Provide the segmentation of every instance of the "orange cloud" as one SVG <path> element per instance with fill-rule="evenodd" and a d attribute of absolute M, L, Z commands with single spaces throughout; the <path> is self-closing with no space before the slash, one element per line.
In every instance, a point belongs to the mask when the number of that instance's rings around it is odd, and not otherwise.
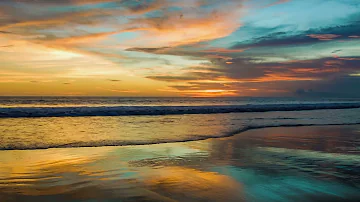
<path fill-rule="evenodd" d="M 269 73 L 262 77 L 253 79 L 245 80 L 242 81 L 246 82 L 264 82 L 281 81 L 305 81 L 318 80 L 318 78 L 310 77 L 300 77 L 295 74 L 281 73 Z"/>
<path fill-rule="evenodd" d="M 11 22 L 2 26 L 0 26 L 0 29 L 8 29 L 20 27 L 29 27 L 32 29 L 38 29 L 50 26 L 64 26 L 64 25 L 72 23 L 91 24 L 94 19 L 90 17 L 92 17 L 102 15 L 102 16 L 107 15 L 112 15 L 111 11 L 106 11 L 99 9 L 93 9 L 91 10 L 83 11 L 68 13 L 64 13 L 60 15 L 38 20 L 31 20 L 23 21 L 15 23 L 11 23 Z M 84 20 L 84 18 L 86 19 L 88 20 Z"/>
<path fill-rule="evenodd" d="M 291 0 L 277 0 L 277 1 L 266 6 L 267 7 L 275 6 L 276 5 L 286 3 L 290 1 Z"/>
<path fill-rule="evenodd" d="M 125 93 L 138 93 L 141 92 L 136 90 L 122 89 L 112 89 L 97 87 L 97 89 L 108 91 L 112 92 Z"/>
<path fill-rule="evenodd" d="M 248 49 L 233 49 L 217 48 L 210 48 L 212 49 L 208 49 L 201 52 L 210 53 L 240 53 L 245 51 L 246 50 Z"/>
<path fill-rule="evenodd" d="M 330 67 L 340 65 L 344 64 L 342 63 L 344 62 L 337 60 L 327 60 L 329 61 L 325 61 L 324 64 L 326 66 Z"/>
<path fill-rule="evenodd" d="M 170 92 L 179 93 L 184 96 L 199 97 L 213 97 L 236 96 L 238 95 L 238 91 L 237 90 L 221 89 L 213 89 L 195 90 L 180 90 L 172 88 L 169 88 L 165 89 L 158 89 L 159 91 L 163 91 Z M 191 86 L 188 87 L 191 88 Z"/>
<path fill-rule="evenodd" d="M 229 6 L 224 6 L 216 12 L 206 13 L 196 13 L 192 10 L 184 11 L 178 13 L 174 12 L 166 14 L 162 17 L 156 18 L 140 18 L 132 20 L 128 25 L 128 26 L 142 30 L 142 35 L 131 42 L 133 43 L 137 42 L 137 47 L 148 47 L 171 46 L 176 46 L 200 42 L 220 38 L 227 36 L 237 29 L 240 25 L 239 20 L 243 13 L 240 5 L 230 5 L 238 9 L 233 9 L 229 12 Z"/>
<path fill-rule="evenodd" d="M 217 59 L 230 60 L 234 58 L 231 57 L 218 55 L 216 54 L 214 55 L 205 55 L 204 57 L 212 59 L 213 57 L 213 59 Z"/>
<path fill-rule="evenodd" d="M 321 40 L 332 40 L 341 36 L 342 35 L 328 34 L 308 34 L 310 35 L 306 35 L 309 37 Z"/>
<path fill-rule="evenodd" d="M 123 32 L 121 31 L 112 31 L 110 32 L 106 32 L 91 34 L 78 36 L 63 38 L 61 38 L 51 41 L 53 43 L 63 44 L 67 44 L 76 43 L 76 44 L 83 43 L 88 43 L 89 41 L 100 40 L 101 40 L 109 36 Z"/>

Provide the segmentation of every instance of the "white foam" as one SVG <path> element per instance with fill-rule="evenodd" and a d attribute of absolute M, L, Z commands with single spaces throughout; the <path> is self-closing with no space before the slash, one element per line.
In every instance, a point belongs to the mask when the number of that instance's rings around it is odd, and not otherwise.
<path fill-rule="evenodd" d="M 339 109 L 360 108 L 360 103 L 314 103 L 312 104 L 280 104 L 246 105 L 200 106 L 128 106 L 84 107 L 29 107 L 7 108 L 0 108 L 0 118 L 35 117 L 70 117 L 93 116 L 127 116 L 150 115 L 159 115 L 204 114 L 229 113 L 256 112 L 283 111 L 321 110 L 326 109 Z"/>

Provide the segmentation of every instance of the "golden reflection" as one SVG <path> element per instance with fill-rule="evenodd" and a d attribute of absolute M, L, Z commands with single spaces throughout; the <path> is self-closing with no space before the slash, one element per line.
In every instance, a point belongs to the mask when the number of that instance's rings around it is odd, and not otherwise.
<path fill-rule="evenodd" d="M 145 173 L 145 184 L 156 192 L 170 195 L 174 198 L 181 197 L 183 201 L 188 198 L 195 198 L 199 200 L 224 201 L 240 201 L 244 200 L 241 185 L 230 177 L 212 172 L 206 172 L 190 168 L 180 167 L 166 167 L 152 173 L 149 178 Z"/>
<path fill-rule="evenodd" d="M 212 172 L 208 172 L 180 166 L 164 166 L 174 159 L 181 158 L 185 159 L 182 164 L 186 166 L 193 157 L 189 152 L 195 149 L 205 149 L 209 146 L 207 140 L 202 143 L 181 143 L 146 146 L 111 147 L 87 148 L 74 148 L 19 151 L 2 151 L 0 163 L 0 197 L 9 197 L 9 201 L 15 201 L 12 197 L 31 199 L 35 200 L 45 196 L 51 196 L 66 200 L 98 198 L 99 199 L 125 199 L 131 201 L 137 201 L 141 199 L 149 201 L 195 201 L 199 199 L 209 201 L 242 201 L 241 185 L 229 177 Z M 154 158 L 162 161 L 163 165 L 154 167 L 147 165 L 137 167 L 131 166 L 130 162 L 134 160 L 140 161 Z"/>
<path fill-rule="evenodd" d="M 115 149 L 112 147 L 100 147 L 91 149 L 83 148 L 61 149 L 37 150 L 25 150 L 21 151 L 17 150 L 11 151 L 0 151 L 0 180 L 5 179 L 13 178 L 14 180 L 25 181 L 25 180 L 32 181 L 37 179 L 18 179 L 29 176 L 40 171 L 45 172 L 50 169 L 56 168 L 60 169 L 65 168 L 69 171 L 80 171 L 75 167 L 71 167 L 71 165 L 82 165 L 94 161 L 110 152 Z M 75 170 L 68 170 L 71 168 L 75 168 Z"/>

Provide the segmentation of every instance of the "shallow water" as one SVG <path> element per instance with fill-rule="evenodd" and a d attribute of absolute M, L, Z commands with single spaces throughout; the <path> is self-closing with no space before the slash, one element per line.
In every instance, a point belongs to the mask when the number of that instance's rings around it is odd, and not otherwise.
<path fill-rule="evenodd" d="M 206 114 L 192 115 L 141 116 L 93 117 L 54 117 L 32 118 L 0 118 L 0 149 L 28 149 L 79 147 L 87 147 L 121 145 L 134 145 L 175 142 L 180 142 L 205 139 L 213 137 L 219 137 L 230 136 L 240 131 L 246 130 L 250 128 L 258 128 L 270 126 L 328 124 L 351 124 L 360 123 L 360 108 L 356 109 L 317 110 L 309 111 L 277 112 L 251 113 Z"/>
<path fill-rule="evenodd" d="M 43 150 L 21 150 L 0 151 L 0 201 L 147 201 L 345 201 L 358 201 L 360 197 L 360 125 L 348 126 L 285 127 L 252 130 L 231 137 L 181 143 L 115 147 L 69 148 L 59 148 Z"/>

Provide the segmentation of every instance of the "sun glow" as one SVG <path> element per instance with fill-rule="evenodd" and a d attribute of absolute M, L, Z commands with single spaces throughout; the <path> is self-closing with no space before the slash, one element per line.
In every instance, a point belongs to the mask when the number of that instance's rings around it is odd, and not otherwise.
<path fill-rule="evenodd" d="M 66 51 L 59 50 L 53 49 L 55 50 L 51 50 L 51 52 L 49 54 L 55 59 L 70 59 L 80 57 L 85 57 L 82 55 L 77 53 Z"/>

